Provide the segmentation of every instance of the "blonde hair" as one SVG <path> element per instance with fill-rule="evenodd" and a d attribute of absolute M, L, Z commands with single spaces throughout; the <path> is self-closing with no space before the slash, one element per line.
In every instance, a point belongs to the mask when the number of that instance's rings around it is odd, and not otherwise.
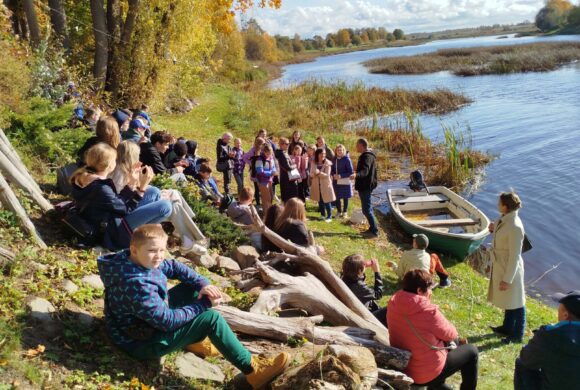
<path fill-rule="evenodd" d="M 117 148 L 120 142 L 120 132 L 118 123 L 114 117 L 108 116 L 99 119 L 96 125 L 96 135 L 99 141 L 107 144 L 114 148 Z"/>
<path fill-rule="evenodd" d="M 88 150 L 85 155 L 86 166 L 83 167 L 75 171 L 70 178 L 70 183 L 75 184 L 84 185 L 89 175 L 95 173 L 105 171 L 110 165 L 114 163 L 117 155 L 117 150 L 104 143 L 98 143 Z"/>
<path fill-rule="evenodd" d="M 346 155 L 346 150 L 345 146 L 341 144 L 337 144 L 334 150 L 335 154 L 337 154 L 337 150 L 340 148 L 344 149 Z"/>
<path fill-rule="evenodd" d="M 520 209 L 523 205 L 523 204 L 518 195 L 512 190 L 512 191 L 508 192 L 504 192 L 500 194 L 500 201 L 509 211 L 510 212 Z"/>
<path fill-rule="evenodd" d="M 163 239 L 167 240 L 168 236 L 167 235 L 160 224 L 145 224 L 134 230 L 131 239 L 130 245 L 138 247 L 142 245 L 146 242 L 152 239 Z"/>
<path fill-rule="evenodd" d="M 285 225 L 285 224 L 294 220 L 305 222 L 306 220 L 306 212 L 304 202 L 298 198 L 291 198 L 285 202 L 283 212 L 278 218 L 275 224 L 275 230 L 278 230 Z"/>
<path fill-rule="evenodd" d="M 115 184 L 117 191 L 119 191 L 123 189 L 127 183 L 127 178 L 132 172 L 135 166 L 139 161 L 140 153 L 140 149 L 137 144 L 129 140 L 125 140 L 120 143 L 117 149 L 117 153 L 115 170 L 112 172 L 111 177 Z"/>

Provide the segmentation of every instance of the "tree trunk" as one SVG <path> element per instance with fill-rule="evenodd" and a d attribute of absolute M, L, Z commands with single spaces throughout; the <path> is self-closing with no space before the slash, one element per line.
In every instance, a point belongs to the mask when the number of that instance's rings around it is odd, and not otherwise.
<path fill-rule="evenodd" d="M 329 327 L 315 326 L 322 321 L 322 316 L 298 318 L 285 318 L 273 317 L 261 314 L 244 312 L 233 307 L 219 306 L 214 309 L 220 312 L 233 330 L 247 335 L 285 342 L 291 337 L 297 339 L 306 339 L 317 345 L 324 345 L 331 344 L 364 346 L 372 350 L 378 365 L 382 367 L 390 366 L 401 370 L 407 367 L 411 354 L 406 351 L 387 346 L 372 339 L 374 334 L 366 329 L 343 327 Z"/>
<path fill-rule="evenodd" d="M 47 246 L 42 239 L 20 203 L 19 203 L 18 199 L 0 172 L 0 202 L 4 207 L 13 212 L 20 221 L 20 224 L 25 231 L 28 232 L 39 247 L 46 250 Z"/>
<path fill-rule="evenodd" d="M 90 5 L 92 17 L 92 22 L 95 41 L 95 52 L 93 68 L 93 75 L 95 78 L 99 89 L 102 89 L 106 81 L 108 57 L 108 32 L 103 0 L 90 0 Z"/>
<path fill-rule="evenodd" d="M 15 254 L 12 252 L 8 250 L 1 247 L 0 248 L 0 267 L 4 267 L 5 265 L 13 262 L 15 258 Z"/>
<path fill-rule="evenodd" d="M 22 0 L 22 4 L 25 12 L 29 31 L 30 35 L 30 40 L 33 46 L 38 46 L 41 39 L 40 30 L 37 18 L 33 0 Z"/>
<path fill-rule="evenodd" d="M 20 158 L 20 157 L 9 141 L 2 129 L 0 129 L 0 153 L 3 153 L 10 161 L 15 168 L 29 181 L 31 185 L 38 193 L 42 193 L 42 191 L 38 185 L 31 176 L 28 171 L 28 170 Z"/>
<path fill-rule="evenodd" d="M 59 38 L 64 48 L 68 53 L 71 49 L 69 36 L 67 31 L 66 16 L 65 10 L 63 4 L 63 0 L 47 0 L 50 8 L 50 17 L 52 26 L 55 32 Z"/>

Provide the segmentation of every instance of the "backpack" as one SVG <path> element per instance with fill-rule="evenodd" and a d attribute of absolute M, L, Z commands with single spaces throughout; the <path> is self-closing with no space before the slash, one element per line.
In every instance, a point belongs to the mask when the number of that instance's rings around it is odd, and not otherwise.
<path fill-rule="evenodd" d="M 422 173 L 418 170 L 411 172 L 410 177 L 410 181 L 408 185 L 412 191 L 420 191 L 424 189 L 429 193 L 429 192 L 428 188 L 424 181 Z"/>
<path fill-rule="evenodd" d="M 106 227 L 106 225 L 96 228 L 80 215 L 84 208 L 79 209 L 74 201 L 64 201 L 56 205 L 55 209 L 59 216 L 60 221 L 73 233 L 77 236 L 82 244 L 88 246 L 93 246 L 100 242 L 103 233 Z"/>
<path fill-rule="evenodd" d="M 79 168 L 79 165 L 75 163 L 71 163 L 57 169 L 57 182 L 56 184 L 58 192 L 63 195 L 69 195 L 72 191 L 72 185 L 70 182 L 70 178 L 75 171 Z"/>
<path fill-rule="evenodd" d="M 256 163 L 258 159 L 262 159 L 261 160 L 263 164 L 265 161 L 265 157 L 261 155 L 257 156 L 255 156 L 251 157 L 250 164 L 250 177 L 252 178 L 256 178 L 257 174 L 256 169 Z"/>

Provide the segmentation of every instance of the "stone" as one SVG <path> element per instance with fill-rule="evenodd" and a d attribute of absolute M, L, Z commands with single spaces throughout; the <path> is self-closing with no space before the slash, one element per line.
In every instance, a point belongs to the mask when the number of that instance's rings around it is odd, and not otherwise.
<path fill-rule="evenodd" d="M 52 304 L 45 299 L 37 297 L 31 297 L 25 302 L 29 311 L 29 315 L 32 320 L 39 323 L 43 333 L 50 337 L 55 336 L 59 329 L 57 321 L 52 317 L 56 310 Z"/>
<path fill-rule="evenodd" d="M 209 278 L 212 282 L 212 284 L 220 288 L 220 289 L 224 289 L 232 286 L 232 284 L 231 280 L 215 273 L 210 272 L 209 277 Z"/>
<path fill-rule="evenodd" d="M 332 345 L 327 348 L 327 353 L 338 358 L 356 373 L 358 374 L 362 381 L 362 388 L 370 389 L 372 386 L 376 385 L 378 378 L 378 372 L 376 362 L 373 353 L 368 348 L 357 346 L 352 346 Z"/>
<path fill-rule="evenodd" d="M 233 300 L 229 295 L 222 291 L 221 293 L 222 295 L 222 302 L 223 304 L 227 304 L 231 302 Z"/>
<path fill-rule="evenodd" d="M 380 379 L 386 382 L 396 390 L 407 390 L 411 389 L 414 382 L 412 378 L 401 372 L 394 370 L 378 368 L 378 374 Z"/>
<path fill-rule="evenodd" d="M 87 285 L 95 289 L 104 289 L 104 285 L 102 281 L 99 276 L 99 275 L 94 274 L 90 274 L 82 278 L 81 281 L 82 282 Z"/>
<path fill-rule="evenodd" d="M 216 261 L 217 262 L 217 266 L 226 270 L 227 271 L 238 271 L 241 269 L 239 264 L 231 258 L 223 256 L 217 256 Z"/>
<path fill-rule="evenodd" d="M 105 255 L 114 252 L 112 252 L 108 249 L 100 246 L 97 246 L 93 248 L 93 252 L 96 256 L 100 256 Z"/>
<path fill-rule="evenodd" d="M 95 319 L 92 314 L 73 303 L 69 302 L 65 304 L 64 310 L 66 314 L 74 318 L 77 323 L 85 327 L 90 327 L 94 325 Z"/>
<path fill-rule="evenodd" d="M 44 264 L 33 261 L 28 262 L 28 264 L 29 267 L 36 271 L 46 271 L 48 268 L 48 266 Z"/>
<path fill-rule="evenodd" d="M 271 385 L 272 390 L 284 390 L 303 389 L 307 390 L 322 389 L 370 389 L 370 387 L 364 387 L 359 376 L 345 364 L 335 356 L 329 355 L 324 356 L 310 360 L 307 364 L 294 368 L 288 370 L 279 376 Z M 330 384 L 343 387 L 321 387 Z M 324 383 L 320 383 L 320 378 L 324 378 Z"/>
<path fill-rule="evenodd" d="M 249 296 L 255 297 L 259 297 L 263 290 L 263 287 L 257 286 L 252 288 L 246 292 Z"/>
<path fill-rule="evenodd" d="M 242 270 L 246 268 L 251 267 L 255 264 L 256 260 L 259 260 L 260 256 L 258 252 L 254 247 L 247 245 L 243 246 L 240 246 L 235 249 L 233 253 L 233 258 L 239 265 Z"/>
<path fill-rule="evenodd" d="M 79 288 L 75 283 L 68 279 L 66 279 L 61 282 L 61 288 L 66 292 L 70 294 L 72 294 L 76 293 L 79 289 Z"/>
<path fill-rule="evenodd" d="M 201 255 L 201 256 L 190 253 L 188 255 L 192 262 L 197 266 L 206 267 L 204 268 L 209 269 L 215 267 L 217 263 L 215 259 L 215 258 L 208 254 Z"/>
<path fill-rule="evenodd" d="M 104 304 L 104 299 L 100 298 L 93 300 L 93 306 L 100 311 L 104 311 L 105 303 Z"/>
<path fill-rule="evenodd" d="M 187 353 L 178 356 L 175 362 L 175 365 L 180 375 L 187 378 L 192 378 L 204 380 L 209 380 L 221 383 L 225 381 L 225 376 L 220 368 L 198 357 L 192 353 Z"/>

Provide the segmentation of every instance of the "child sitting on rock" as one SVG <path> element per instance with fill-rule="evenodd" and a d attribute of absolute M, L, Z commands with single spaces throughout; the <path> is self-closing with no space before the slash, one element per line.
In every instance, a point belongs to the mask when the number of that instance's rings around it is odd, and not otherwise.
<path fill-rule="evenodd" d="M 383 292 L 383 283 L 380 273 L 380 269 L 377 259 L 367 260 L 360 254 L 355 254 L 346 257 L 343 262 L 342 267 L 342 272 L 341 277 L 344 282 L 354 294 L 373 314 L 386 328 L 387 324 L 386 316 L 387 312 L 386 308 L 379 308 L 376 300 L 381 299 Z M 372 290 L 365 282 L 365 268 L 370 267 L 374 273 L 374 287 Z"/>
<path fill-rule="evenodd" d="M 451 285 L 451 281 L 448 273 L 442 264 L 440 259 L 437 254 L 430 254 L 426 252 L 429 242 L 428 237 L 423 234 L 413 234 L 413 249 L 403 252 L 403 253 L 398 265 L 393 262 L 388 262 L 387 265 L 394 270 L 401 281 L 406 273 L 414 269 L 421 269 L 433 275 L 433 274 L 437 273 L 440 281 L 439 286 L 443 288 Z"/>
<path fill-rule="evenodd" d="M 288 353 L 282 353 L 271 359 L 254 356 L 241 344 L 222 316 L 211 308 L 221 303 L 222 296 L 220 290 L 210 284 L 208 280 L 178 261 L 165 259 L 167 236 L 160 225 L 148 224 L 135 230 L 131 240 L 130 249 L 98 258 L 99 274 L 105 286 L 105 321 L 108 334 L 115 344 L 130 355 L 139 360 L 158 359 L 167 354 L 183 348 L 202 356 L 216 356 L 220 353 L 244 374 L 249 384 L 254 388 L 261 388 L 285 370 L 289 362 Z M 168 291 L 167 279 L 176 279 L 182 282 Z"/>

